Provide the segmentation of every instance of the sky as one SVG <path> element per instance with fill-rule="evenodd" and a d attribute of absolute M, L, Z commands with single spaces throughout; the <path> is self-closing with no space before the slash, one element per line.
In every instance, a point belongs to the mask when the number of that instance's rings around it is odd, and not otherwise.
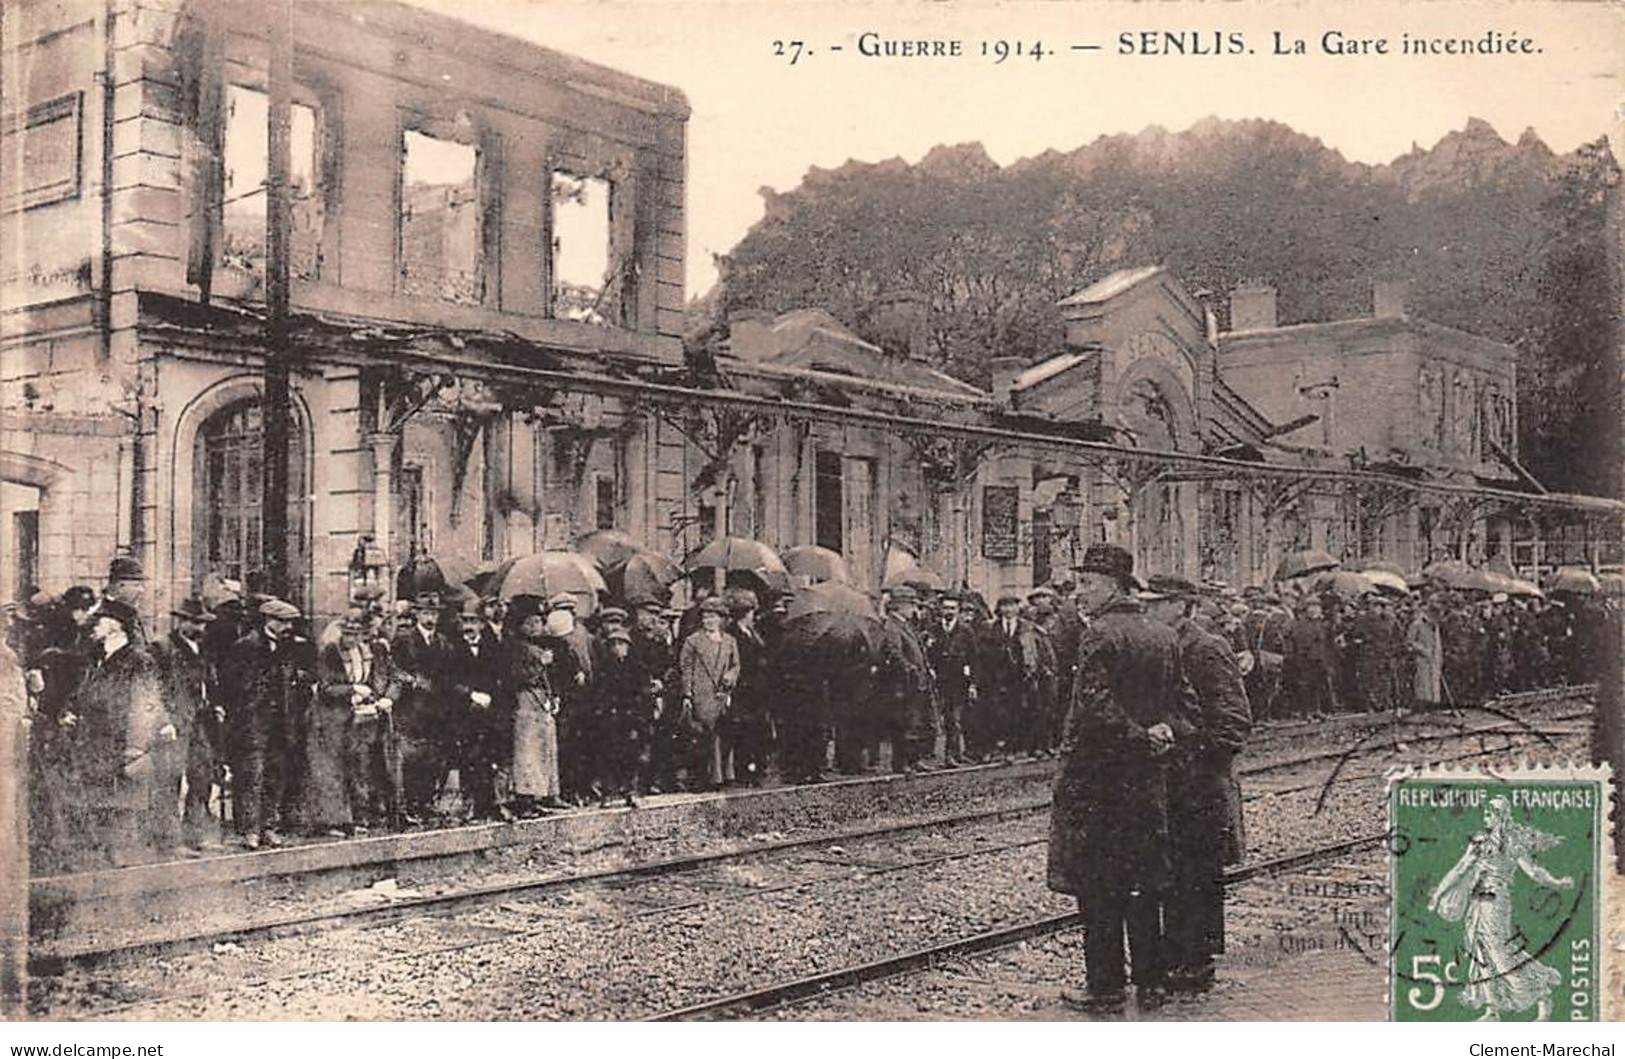
<path fill-rule="evenodd" d="M 1338 3 L 1051 0 L 1047 2 L 858 0 L 408 0 L 414 4 L 682 89 L 692 106 L 688 146 L 688 292 L 702 295 L 717 279 L 711 256 L 729 251 L 763 213 L 759 189 L 791 190 L 811 167 L 899 157 L 914 163 L 936 144 L 979 141 L 998 164 L 1156 125 L 1178 132 L 1205 117 L 1274 119 L 1319 139 L 1354 162 L 1382 163 L 1480 117 L 1511 141 L 1531 126 L 1558 153 L 1607 134 L 1617 146 L 1625 129 L 1625 4 L 1617 0 L 1378 2 Z M 1482 40 L 1490 33 L 1532 43 L 1532 55 L 1400 55 L 1402 38 Z M 1242 54 L 1119 55 L 1120 36 L 1180 32 L 1207 48 L 1240 33 Z M 865 32 L 890 40 L 960 41 L 960 57 L 865 56 L 858 49 Z M 1389 53 L 1331 54 L 1322 45 L 1327 32 L 1347 41 L 1386 39 Z M 1013 55 L 1000 64 L 980 54 L 984 42 L 995 53 L 1000 42 L 1045 45 L 1043 58 Z M 1302 38 L 1307 54 L 1274 54 L 1277 31 L 1286 49 Z"/>

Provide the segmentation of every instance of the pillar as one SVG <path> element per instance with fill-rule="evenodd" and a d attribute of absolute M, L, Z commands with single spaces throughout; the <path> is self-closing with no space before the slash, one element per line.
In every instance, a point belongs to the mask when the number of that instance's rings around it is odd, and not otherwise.
<path fill-rule="evenodd" d="M 367 434 L 366 440 L 372 450 L 373 470 L 373 540 L 387 564 L 391 554 L 393 515 L 393 496 L 391 476 L 394 449 L 399 439 L 397 435 L 389 432 Z M 393 584 L 393 570 L 385 570 L 385 584 Z"/>

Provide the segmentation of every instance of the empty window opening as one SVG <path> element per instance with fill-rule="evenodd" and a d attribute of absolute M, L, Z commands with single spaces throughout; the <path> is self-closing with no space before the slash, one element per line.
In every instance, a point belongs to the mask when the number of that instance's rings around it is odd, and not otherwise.
<path fill-rule="evenodd" d="M 843 552 L 844 536 L 843 474 L 842 457 L 839 452 L 819 450 L 816 455 L 814 503 L 815 525 L 815 543 L 838 553 Z"/>
<path fill-rule="evenodd" d="M 227 86 L 227 116 L 224 145 L 224 183 L 222 201 L 221 265 L 264 277 L 266 245 L 269 98 L 265 92 L 238 85 Z M 321 197 L 315 194 L 317 166 L 316 145 L 316 109 L 306 104 L 294 103 L 291 108 L 290 137 L 290 184 L 292 227 L 289 272 L 299 279 L 314 279 L 318 277 L 323 210 Z"/>
<path fill-rule="evenodd" d="M 617 321 L 618 311 L 611 306 L 617 297 L 611 263 L 611 183 L 603 178 L 578 176 L 564 171 L 552 171 L 550 201 L 552 312 L 555 317 L 606 326 Z"/>
<path fill-rule="evenodd" d="M 481 302 L 479 267 L 481 229 L 476 174 L 479 153 L 474 146 L 413 130 L 404 134 L 400 226 L 400 289 L 403 294 L 474 304 Z"/>

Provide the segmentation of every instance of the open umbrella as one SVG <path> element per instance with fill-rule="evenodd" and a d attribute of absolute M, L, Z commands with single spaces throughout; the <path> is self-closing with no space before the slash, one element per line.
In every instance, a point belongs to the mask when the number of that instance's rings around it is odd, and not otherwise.
<path fill-rule="evenodd" d="M 1285 556 L 1276 571 L 1274 580 L 1279 581 L 1336 568 L 1340 565 L 1338 560 L 1324 551 L 1312 549 L 1290 553 Z"/>
<path fill-rule="evenodd" d="M 761 593 L 792 591 L 794 586 L 779 556 L 769 546 L 754 540 L 730 536 L 714 539 L 691 553 L 682 564 L 684 570 L 697 584 L 710 586 L 718 567 L 726 573 L 725 583 L 730 586 L 748 587 Z"/>
<path fill-rule="evenodd" d="M 625 602 L 634 603 L 653 600 L 669 606 L 672 587 L 682 578 L 682 571 L 675 563 L 665 557 L 649 553 L 637 553 L 608 571 L 606 577 L 613 596 Z"/>
<path fill-rule="evenodd" d="M 1403 580 L 1405 576 L 1405 570 L 1398 564 L 1390 561 L 1371 558 L 1367 558 L 1347 564 L 1347 568 L 1362 573 L 1383 572 L 1397 577 Z"/>
<path fill-rule="evenodd" d="M 607 585 L 591 560 L 578 553 L 566 551 L 544 551 L 516 560 L 499 578 L 493 576 L 493 584 L 502 599 L 510 600 L 523 594 L 545 598 L 566 591 L 577 598 L 579 618 L 589 616 L 595 608 L 598 593 L 607 591 Z"/>
<path fill-rule="evenodd" d="M 477 573 L 477 563 L 462 552 L 451 552 L 449 553 L 437 553 L 433 560 L 438 563 L 448 590 L 464 585 Z"/>
<path fill-rule="evenodd" d="M 945 583 L 941 577 L 927 567 L 914 565 L 894 572 L 886 580 L 885 587 L 891 588 L 903 585 L 930 592 L 941 592 L 945 587 Z"/>
<path fill-rule="evenodd" d="M 395 599 L 413 599 L 421 592 L 436 592 L 444 594 L 446 590 L 446 575 L 440 568 L 440 564 L 426 555 L 421 555 L 402 567 L 400 573 L 395 575 Z"/>
<path fill-rule="evenodd" d="M 600 571 L 607 573 L 610 569 L 623 564 L 632 557 L 645 551 L 645 547 L 628 533 L 613 529 L 595 531 L 579 537 L 574 543 L 573 550 L 592 559 Z"/>
<path fill-rule="evenodd" d="M 1614 598 L 1625 597 L 1625 574 L 1613 572 L 1599 574 L 1597 578 L 1601 595 Z"/>
<path fill-rule="evenodd" d="M 1352 597 L 1373 593 L 1376 589 L 1375 584 L 1365 574 L 1352 571 L 1336 570 L 1323 572 L 1313 580 L 1312 584 L 1314 588 L 1323 593 L 1328 592 L 1347 597 Z"/>
<path fill-rule="evenodd" d="M 1545 592 L 1535 583 L 1526 579 L 1513 577 L 1509 579 L 1508 586 L 1505 590 L 1510 596 L 1543 597 Z"/>
<path fill-rule="evenodd" d="M 737 570 L 775 570 L 782 573 L 787 571 L 778 555 L 768 546 L 752 539 L 728 536 L 712 540 L 691 553 L 684 561 L 683 568 L 692 575 L 696 571 L 720 567 L 726 571 Z"/>
<path fill-rule="evenodd" d="M 1422 574 L 1426 580 L 1445 587 L 1457 589 L 1472 589 L 1476 581 L 1473 570 L 1464 563 L 1457 560 L 1441 560 L 1430 564 L 1423 569 Z"/>
<path fill-rule="evenodd" d="M 1544 587 L 1548 593 L 1558 592 L 1589 595 L 1598 593 L 1601 587 L 1597 578 L 1584 568 L 1573 566 L 1559 567 L 1549 576 Z"/>
<path fill-rule="evenodd" d="M 793 580 L 804 585 L 833 582 L 850 585 L 852 581 L 850 570 L 844 557 L 831 549 L 814 545 L 804 545 L 787 549 L 781 555 L 784 567 Z"/>
<path fill-rule="evenodd" d="M 1486 568 L 1470 570 L 1464 575 L 1459 576 L 1454 587 L 1465 590 L 1482 592 L 1490 594 L 1509 593 L 1511 588 L 1513 579 Z"/>
<path fill-rule="evenodd" d="M 505 567 L 510 566 L 514 560 L 508 560 L 501 564 L 488 560 L 479 564 L 471 575 L 463 581 L 467 586 L 483 598 L 487 596 L 489 589 L 499 570 L 505 573 Z"/>
<path fill-rule="evenodd" d="M 883 640 L 883 631 L 870 598 L 851 587 L 828 581 L 799 592 L 791 604 L 782 629 L 781 650 L 787 663 L 808 666 L 838 665 L 845 666 L 877 657 Z"/>
<path fill-rule="evenodd" d="M 1409 594 L 1410 589 L 1406 579 L 1402 573 L 1396 573 L 1386 569 L 1373 567 L 1373 568 L 1357 572 L 1379 590 L 1390 591 L 1401 594 Z"/>

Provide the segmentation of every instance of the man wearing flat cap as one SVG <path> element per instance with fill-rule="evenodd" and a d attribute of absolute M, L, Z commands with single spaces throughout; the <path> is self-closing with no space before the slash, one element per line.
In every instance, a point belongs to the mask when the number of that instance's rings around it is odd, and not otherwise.
<path fill-rule="evenodd" d="M 1173 853 L 1174 882 L 1163 912 L 1169 988 L 1202 992 L 1211 986 L 1214 973 L 1213 957 L 1224 949 L 1224 893 L 1220 876 L 1224 864 L 1240 861 L 1244 846 L 1240 793 L 1232 763 L 1244 746 L 1253 722 L 1241 675 L 1227 641 L 1202 629 L 1193 616 L 1199 594 L 1195 585 L 1181 577 L 1162 575 L 1149 579 L 1149 615 L 1174 629 L 1178 642 L 1187 709 L 1181 723 L 1175 725 L 1175 746 L 1168 756 L 1169 829 Z"/>
<path fill-rule="evenodd" d="M 120 866 L 139 862 L 158 845 L 153 814 L 160 771 L 155 756 L 175 740 L 175 730 L 165 709 L 161 677 L 148 651 L 133 640 L 140 621 L 134 607 L 116 599 L 104 599 L 92 613 L 89 636 L 93 646 L 92 665 L 73 698 L 72 713 L 77 717 L 73 763 L 74 797 L 80 808 L 79 823 L 87 825 L 95 849 L 109 864 Z"/>
<path fill-rule="evenodd" d="M 1092 617 L 1081 639 L 1074 698 L 1066 729 L 1067 741 L 1053 796 L 1048 871 L 1049 888 L 1078 897 L 1086 928 L 1085 952 L 1087 997 L 1064 993 L 1066 1000 L 1100 1012 L 1119 1012 L 1126 1005 L 1124 939 L 1126 928 L 1133 980 L 1143 1008 L 1158 1003 L 1165 983 L 1160 904 L 1172 879 L 1167 816 L 1166 761 L 1176 742 L 1175 729 L 1183 704 L 1178 641 L 1173 630 L 1151 618 L 1133 594 L 1138 585 L 1130 553 L 1112 544 L 1093 544 L 1079 567 L 1078 602 Z"/>
<path fill-rule="evenodd" d="M 153 644 L 151 650 L 162 677 L 170 714 L 178 735 L 172 751 L 166 752 L 164 785 L 168 787 L 168 816 L 175 817 L 176 830 L 164 829 L 160 837 L 163 848 L 172 848 L 182 831 L 188 848 L 200 850 L 207 841 L 217 839 L 207 805 L 217 772 L 216 748 L 220 738 L 220 714 L 215 703 L 220 694 L 214 665 L 203 649 L 205 630 L 216 616 L 195 596 L 182 601 L 172 611 L 173 626 L 168 636 Z M 183 774 L 186 781 L 184 809 L 177 814 L 174 810 L 180 803 L 180 782 Z"/>
<path fill-rule="evenodd" d="M 296 813 L 297 781 L 302 753 L 302 732 L 316 683 L 314 652 L 310 643 L 294 631 L 301 611 L 286 601 L 270 597 L 257 606 L 258 626 L 235 644 L 223 683 L 227 689 L 226 739 L 233 774 L 234 818 L 241 843 L 250 850 L 283 844 L 280 828 L 294 826 Z"/>
<path fill-rule="evenodd" d="M 978 681 L 977 720 L 986 734 L 979 740 L 989 745 L 992 753 L 1009 758 L 1019 754 L 1032 754 L 1042 745 L 1045 722 L 1044 690 L 1053 677 L 1055 661 L 1048 639 L 1032 621 L 1020 616 L 1022 600 L 1016 593 L 1006 593 L 998 598 L 995 617 L 983 630 L 981 664 L 977 667 Z"/>

